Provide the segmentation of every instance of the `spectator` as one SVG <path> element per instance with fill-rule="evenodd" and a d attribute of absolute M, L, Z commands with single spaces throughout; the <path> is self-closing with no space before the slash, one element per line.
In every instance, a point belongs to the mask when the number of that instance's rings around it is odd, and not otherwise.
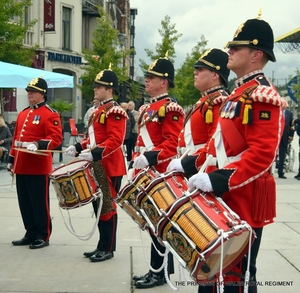
<path fill-rule="evenodd" d="M 131 154 L 133 153 L 135 144 L 137 139 L 138 133 L 138 117 L 139 119 L 138 111 L 135 110 L 135 103 L 133 101 L 129 101 L 128 104 L 128 108 L 131 112 L 134 118 L 135 122 L 135 124 L 132 130 L 132 133 L 130 141 L 130 161 L 131 159 Z"/>
<path fill-rule="evenodd" d="M 294 178 L 298 180 L 300 180 L 300 119 L 296 119 L 294 120 L 294 124 L 295 130 L 296 132 L 299 137 L 298 143 L 299 147 L 299 151 L 298 158 L 299 162 L 298 173 Z"/>
<path fill-rule="evenodd" d="M 99 101 L 95 100 L 93 100 L 92 105 L 87 111 L 84 117 L 84 122 L 85 128 L 88 128 L 89 119 L 92 113 L 98 108 L 100 104 Z"/>
<path fill-rule="evenodd" d="M 283 133 L 280 143 L 279 147 L 279 151 L 278 172 L 278 177 L 282 179 L 286 179 L 287 178 L 284 174 L 284 163 L 286 156 L 287 148 L 289 143 L 292 142 L 294 134 L 293 115 L 291 111 L 290 111 L 286 109 L 282 111 L 284 111 L 284 115 L 285 121 Z"/>
<path fill-rule="evenodd" d="M 133 115 L 129 109 L 128 110 L 128 105 L 126 102 L 122 102 L 121 105 L 121 106 L 125 112 L 126 111 L 127 114 L 129 118 L 126 122 L 126 132 L 124 142 L 123 144 L 126 146 L 126 153 L 127 161 L 131 161 L 132 153 L 131 142 L 132 136 L 132 132 L 134 127 L 136 123 Z"/>
<path fill-rule="evenodd" d="M 12 137 L 11 133 L 9 129 L 6 125 L 4 120 L 3 117 L 0 117 L 0 161 L 3 162 L 7 162 L 7 157 L 10 147 L 12 139 Z"/>

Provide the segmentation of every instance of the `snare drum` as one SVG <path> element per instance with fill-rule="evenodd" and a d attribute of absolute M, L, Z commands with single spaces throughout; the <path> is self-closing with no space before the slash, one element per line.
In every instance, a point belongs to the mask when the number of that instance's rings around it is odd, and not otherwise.
<path fill-rule="evenodd" d="M 143 188 L 146 186 L 157 176 L 155 171 L 152 167 L 143 169 L 131 180 L 121 189 L 114 200 L 118 205 L 128 213 L 131 217 L 140 227 L 143 231 L 147 227 L 147 223 L 140 213 L 140 208 L 136 205 L 136 201 L 137 195 L 141 192 L 143 192 Z"/>
<path fill-rule="evenodd" d="M 90 162 L 85 160 L 78 160 L 66 165 L 64 165 L 54 170 L 49 176 L 56 192 L 60 207 L 64 209 L 71 209 L 85 205 L 93 201 L 102 194 L 94 175 L 93 169 Z"/>
<path fill-rule="evenodd" d="M 183 174 L 175 171 L 171 171 L 171 172 L 159 175 L 153 180 L 144 188 L 144 192 L 139 193 L 136 200 L 138 206 L 143 216 L 146 220 L 155 235 L 157 232 L 157 225 L 160 220 L 166 213 L 175 201 L 183 195 L 188 189 L 187 180 Z"/>
<path fill-rule="evenodd" d="M 220 274 L 220 270 L 224 274 L 237 264 L 248 251 L 250 239 L 254 240 L 254 233 L 249 225 L 238 217 L 222 200 L 209 193 L 206 193 L 196 190 L 188 196 L 178 199 L 168 213 L 167 217 L 161 219 L 158 225 L 158 232 L 157 236 L 174 255 L 182 265 L 189 271 L 192 278 L 198 282 L 204 282 L 216 280 Z M 223 262 L 222 269 L 220 265 L 221 259 Z"/>

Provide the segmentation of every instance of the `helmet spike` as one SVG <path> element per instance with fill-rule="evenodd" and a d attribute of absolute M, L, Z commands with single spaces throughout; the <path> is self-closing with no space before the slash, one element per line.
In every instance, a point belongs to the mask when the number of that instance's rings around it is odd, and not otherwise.
<path fill-rule="evenodd" d="M 262 11 L 262 7 L 260 7 L 258 11 L 258 14 L 257 19 L 260 20 L 261 20 Z"/>

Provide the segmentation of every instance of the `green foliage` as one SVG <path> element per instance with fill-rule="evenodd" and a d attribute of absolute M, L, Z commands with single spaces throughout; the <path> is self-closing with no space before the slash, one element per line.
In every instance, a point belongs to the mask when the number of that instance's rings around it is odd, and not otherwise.
<path fill-rule="evenodd" d="M 176 98 L 181 106 L 186 106 L 194 104 L 198 100 L 200 96 L 199 90 L 194 87 L 194 65 L 202 54 L 206 51 L 205 47 L 207 44 L 207 42 L 202 34 L 200 42 L 199 40 L 194 48 L 193 46 L 191 53 L 188 53 L 185 60 L 181 66 L 177 71 L 175 77 L 175 88 L 170 90 L 170 95 Z"/>
<path fill-rule="evenodd" d="M 54 101 L 50 103 L 49 102 L 50 107 L 51 107 L 56 110 L 59 114 L 61 121 L 63 121 L 63 113 L 67 112 L 72 111 L 75 107 L 73 103 L 70 103 L 62 100 L 62 99 L 58 99 Z"/>
<path fill-rule="evenodd" d="M 175 53 L 175 49 L 174 49 L 176 41 L 182 36 L 175 28 L 176 24 L 171 24 L 170 21 L 170 16 L 166 15 L 164 19 L 160 22 L 162 27 L 158 30 L 162 38 L 162 42 L 161 43 L 157 43 L 155 48 L 155 52 L 151 50 L 146 48 L 145 51 L 150 60 L 149 64 L 145 61 L 141 59 L 139 59 L 140 63 L 140 67 L 142 71 L 146 71 L 151 63 L 155 60 L 161 57 L 165 57 L 166 52 L 168 52 L 168 59 L 173 63 L 176 56 Z"/>
<path fill-rule="evenodd" d="M 0 1 L 0 60 L 6 62 L 23 65 L 26 66 L 30 66 L 32 62 L 32 57 L 34 56 L 36 47 L 28 48 L 23 46 L 23 41 L 27 30 L 31 28 L 36 22 L 36 20 L 30 21 L 29 23 L 25 24 L 24 18 L 25 12 L 32 3 L 30 0 L 22 0 L 18 1 L 10 0 L 6 0 L 4 1 Z"/>
<path fill-rule="evenodd" d="M 113 24 L 103 7 L 99 6 L 99 12 L 100 16 L 97 20 L 97 26 L 94 32 L 92 41 L 93 45 L 93 49 L 83 51 L 84 58 L 88 64 L 81 67 L 86 71 L 81 77 L 82 81 L 82 84 L 77 86 L 81 89 L 84 96 L 88 101 L 92 100 L 94 95 L 93 92 L 92 84 L 97 74 L 104 69 L 108 69 L 111 63 L 111 68 L 117 75 L 120 83 L 128 79 L 126 75 L 126 67 L 120 66 L 125 56 L 129 55 L 131 51 L 129 50 L 120 49 L 120 42 L 118 38 L 119 31 L 113 28 Z"/>
<path fill-rule="evenodd" d="M 1 0 L 0 3 L 0 60 L 4 62 L 26 66 L 30 66 L 32 63 L 32 59 L 34 56 L 36 47 L 27 48 L 24 47 L 23 42 L 27 30 L 33 26 L 36 22 L 36 20 L 30 22 L 25 25 L 24 18 L 25 13 L 27 8 L 32 5 L 31 0 L 22 0 L 18 1 L 12 0 Z M 4 111 L 3 95 L 3 91 L 1 89 L 0 94 L 0 112 L 3 113 Z"/>

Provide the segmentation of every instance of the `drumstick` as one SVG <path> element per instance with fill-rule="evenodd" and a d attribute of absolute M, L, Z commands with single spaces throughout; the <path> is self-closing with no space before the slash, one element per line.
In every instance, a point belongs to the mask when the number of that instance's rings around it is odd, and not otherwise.
<path fill-rule="evenodd" d="M 40 155 L 47 156 L 49 155 L 47 153 L 43 153 L 38 151 L 34 151 L 28 150 L 25 148 L 15 148 L 17 147 L 13 148 L 18 151 L 19 151 L 32 154 L 36 155 Z"/>
<path fill-rule="evenodd" d="M 78 157 L 74 157 L 72 160 L 65 164 L 66 165 L 70 164 L 79 159 Z M 93 148 L 87 150 L 90 151 L 91 151 L 97 147 L 98 146 L 94 146 Z M 78 153 L 77 151 L 76 153 Z"/>
<path fill-rule="evenodd" d="M 206 160 L 201 167 L 198 173 L 203 173 L 204 171 L 207 167 L 213 157 L 211 154 L 206 158 Z"/>
<path fill-rule="evenodd" d="M 203 173 L 209 164 L 210 162 L 213 157 L 211 154 L 206 158 L 206 160 L 203 164 L 198 172 L 199 173 Z M 196 189 L 194 188 L 189 188 L 188 190 L 190 193 L 194 190 Z"/>
<path fill-rule="evenodd" d="M 66 151 L 54 150 L 38 150 L 35 152 L 48 152 L 59 153 L 63 153 Z"/>
<path fill-rule="evenodd" d="M 180 159 L 184 158 L 188 153 L 190 150 L 190 148 L 187 148 L 184 153 L 180 156 Z"/>

